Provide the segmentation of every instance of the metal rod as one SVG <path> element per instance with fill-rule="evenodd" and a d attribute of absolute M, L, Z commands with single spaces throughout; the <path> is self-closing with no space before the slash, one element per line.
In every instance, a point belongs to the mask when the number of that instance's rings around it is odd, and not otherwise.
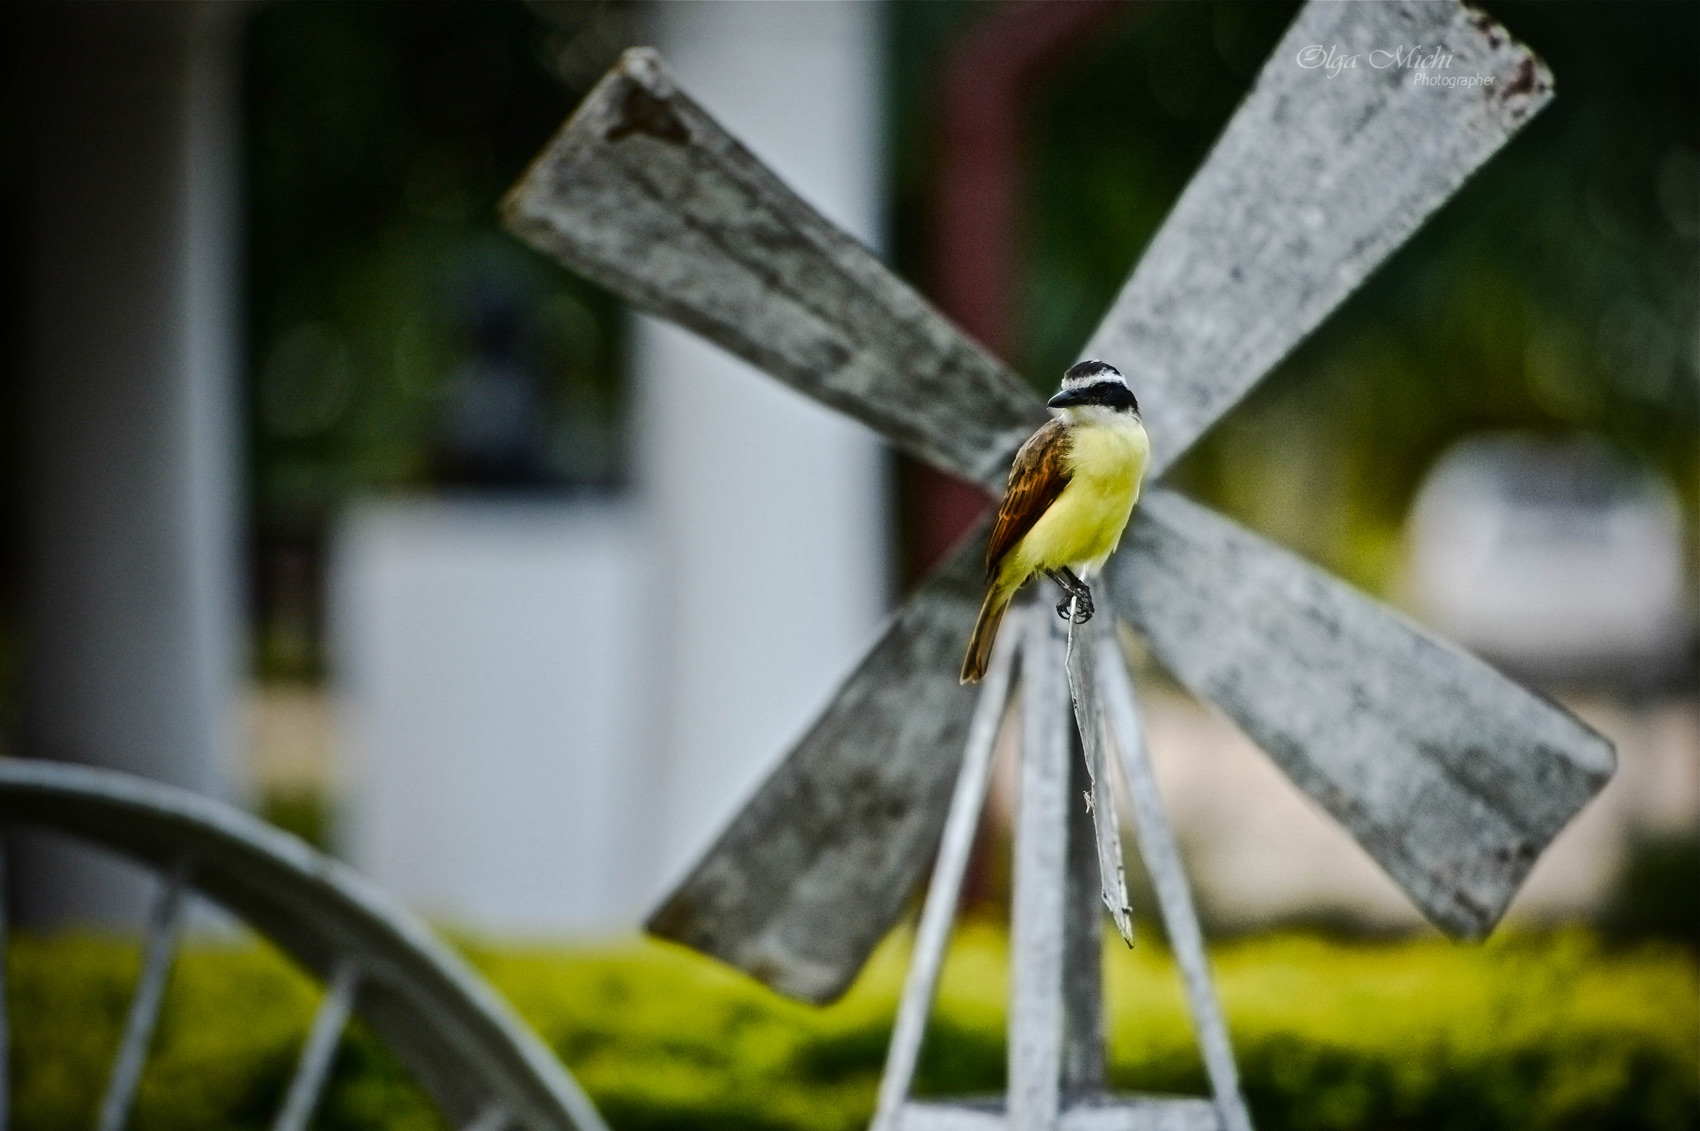
<path fill-rule="evenodd" d="M 1252 1131 L 1252 1124 L 1240 1090 L 1234 1058 L 1175 836 L 1166 816 L 1147 748 L 1134 685 L 1116 637 L 1106 632 L 1098 642 L 1098 676 L 1134 808 L 1135 832 L 1141 853 L 1153 883 L 1170 941 L 1183 977 L 1187 997 L 1224 1131 Z"/>
<path fill-rule="evenodd" d="M 273 1126 L 273 1131 L 305 1131 L 328 1077 L 335 1050 L 352 1011 L 360 973 L 352 960 L 345 959 L 337 966 L 331 982 L 319 1006 L 305 1042 L 283 1106 Z"/>
<path fill-rule="evenodd" d="M 964 756 L 958 775 L 916 936 L 889 1049 L 872 1128 L 876 1131 L 895 1131 L 910 1088 L 947 945 L 958 908 L 961 889 L 987 792 L 997 737 L 1008 699 L 1014 658 L 1020 647 L 1022 621 L 1018 621 L 996 644 L 968 730 Z"/>
<path fill-rule="evenodd" d="M 1023 719 L 1022 761 L 1015 830 L 1009 1025 L 1009 1131 L 1053 1131 L 1059 1121 L 1062 1048 L 1065 895 L 1066 891 L 1069 728 L 1062 628 L 1043 600 L 1031 606 L 1022 652 L 1021 696 Z"/>
<path fill-rule="evenodd" d="M 1066 654 L 1069 691 L 1084 760 L 1090 780 L 1087 803 L 1092 815 L 1099 869 L 1101 897 L 1126 945 L 1133 946 L 1133 926 L 1127 890 L 1116 801 L 1103 736 L 1104 727 L 1094 672 L 1094 642 L 1100 634 L 1097 621 L 1077 626 L 1073 618 L 1079 597 L 1070 601 Z M 1077 629 L 1081 646 L 1076 646 Z"/>
<path fill-rule="evenodd" d="M 97 1131 L 121 1131 L 127 1122 L 158 1019 L 181 931 L 188 877 L 187 862 L 181 862 L 163 881 L 149 917 L 142 969 L 129 1008 L 119 1048 L 112 1065 L 96 1123 Z"/>

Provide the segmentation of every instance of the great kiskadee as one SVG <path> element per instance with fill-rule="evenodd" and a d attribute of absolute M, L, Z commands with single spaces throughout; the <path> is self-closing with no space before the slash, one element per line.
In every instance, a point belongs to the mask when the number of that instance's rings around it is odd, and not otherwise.
<path fill-rule="evenodd" d="M 1021 446 L 1015 457 L 987 549 L 987 592 L 968 646 L 960 677 L 963 684 L 983 679 L 1001 620 L 1016 591 L 1033 575 L 1044 572 L 1066 593 L 1056 611 L 1066 619 L 1072 610 L 1077 623 L 1090 619 L 1094 608 L 1088 583 L 1115 550 L 1138 498 L 1149 455 L 1149 443 L 1133 392 L 1120 372 L 1102 361 L 1084 360 L 1064 374 L 1060 391 L 1047 402 L 1055 415 Z"/>

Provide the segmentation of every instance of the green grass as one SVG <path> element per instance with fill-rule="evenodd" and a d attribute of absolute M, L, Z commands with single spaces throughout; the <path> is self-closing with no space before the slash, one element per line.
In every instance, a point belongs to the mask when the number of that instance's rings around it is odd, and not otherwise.
<path fill-rule="evenodd" d="M 1615 950 L 1580 931 L 1504 938 L 1476 948 L 1431 939 L 1369 944 L 1302 935 L 1273 935 L 1219 946 L 1214 957 L 1249 1100 L 1260 1129 L 1689 1129 L 1700 1123 L 1700 977 L 1692 950 L 1653 945 Z M 676 949 L 640 942 L 596 948 L 469 945 L 467 953 L 570 1065 L 616 1128 L 850 1129 L 867 1125 L 905 956 L 901 937 L 885 946 L 845 1001 L 821 1011 L 790 1003 L 722 967 Z M 132 1125 L 137 1128 L 263 1128 L 280 1097 L 317 991 L 274 953 L 256 945 L 192 945 L 180 960 Z M 134 946 L 94 937 L 20 939 L 12 946 L 10 1000 L 18 1128 L 28 1131 L 87 1128 L 138 964 Z M 1201 1093 L 1204 1083 L 1172 965 L 1156 944 L 1129 953 L 1117 944 L 1106 949 L 1113 1081 L 1121 1089 Z M 998 931 L 970 927 L 952 953 L 917 1088 L 932 1095 L 994 1091 L 1003 1083 L 1004 941 Z M 344 1042 L 320 1128 L 427 1128 L 441 1124 L 383 1050 L 358 1029 Z"/>

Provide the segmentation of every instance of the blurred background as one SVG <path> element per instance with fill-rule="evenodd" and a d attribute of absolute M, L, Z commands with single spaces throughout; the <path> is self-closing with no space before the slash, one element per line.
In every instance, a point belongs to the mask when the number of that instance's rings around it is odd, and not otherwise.
<path fill-rule="evenodd" d="M 531 943 L 625 938 L 817 711 L 895 603 L 986 505 L 975 491 L 893 455 L 868 434 L 543 260 L 498 229 L 494 204 L 623 47 L 656 44 L 697 99 L 832 220 L 854 233 L 1041 390 L 1055 385 L 1297 10 L 1290 2 L 720 3 L 528 2 L 7 4 L 0 16 L 0 753 L 110 765 L 229 798 L 345 857 L 432 918 L 482 938 Z M 1618 743 L 1621 773 L 1544 857 L 1512 912 L 1512 930 L 1581 925 L 1602 939 L 1700 942 L 1700 7 L 1665 3 L 1484 4 L 1549 62 L 1558 98 L 1170 474 L 1171 481 L 1557 697 Z M 1145 664 L 1154 751 L 1209 926 L 1223 940 L 1306 927 L 1363 946 L 1428 931 L 1392 883 L 1232 728 Z M 40 928 L 129 922 L 143 898 L 123 867 L 30 841 L 7 893 L 12 912 Z M 971 885 L 970 912 L 996 923 L 1008 894 L 995 804 Z"/>

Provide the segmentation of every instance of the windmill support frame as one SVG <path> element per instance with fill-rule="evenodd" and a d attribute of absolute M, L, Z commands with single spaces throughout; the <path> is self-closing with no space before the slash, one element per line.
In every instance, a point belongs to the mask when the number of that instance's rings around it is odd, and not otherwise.
<path fill-rule="evenodd" d="M 901 998 L 871 1131 L 922 1131 L 978 1128 L 1029 1131 L 1075 1128 L 1252 1131 L 1224 1019 L 1173 829 L 1162 804 L 1146 743 L 1134 684 L 1117 637 L 1091 622 L 1079 630 L 1064 626 L 1043 599 L 1026 604 L 999 642 L 975 709 Z M 971 846 L 990 782 L 997 736 L 1012 698 L 1020 695 L 1020 764 L 1014 842 L 1007 1097 L 961 1102 L 916 1101 L 909 1097 L 927 1017 L 933 1005 Z M 1100 744 L 1114 749 L 1132 807 L 1134 832 L 1178 967 L 1212 1093 L 1211 1099 L 1112 1095 L 1107 1088 L 1101 942 L 1104 910 L 1099 848 L 1101 827 L 1118 837 L 1113 814 L 1091 804 L 1094 783 L 1083 735 L 1100 726 Z M 1071 712 L 1067 668 L 1096 691 L 1084 700 L 1103 709 Z"/>

